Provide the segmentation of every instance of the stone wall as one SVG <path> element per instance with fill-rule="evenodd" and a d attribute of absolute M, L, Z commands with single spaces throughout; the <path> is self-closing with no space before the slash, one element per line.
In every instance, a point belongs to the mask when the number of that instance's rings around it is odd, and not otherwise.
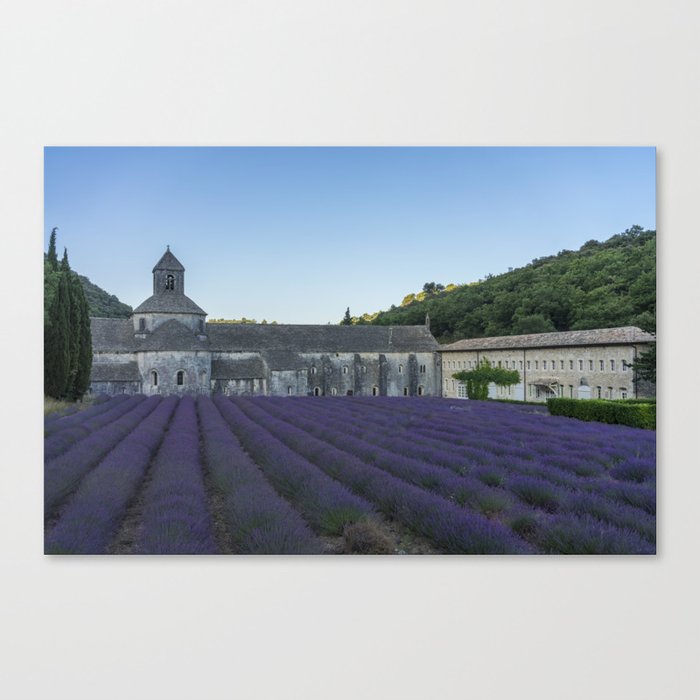
<path fill-rule="evenodd" d="M 143 378 L 143 393 L 165 395 L 204 394 L 208 395 L 210 391 L 211 353 L 207 351 L 195 351 L 191 352 L 175 351 L 136 352 L 140 372 Z M 181 385 L 177 384 L 178 372 L 183 372 Z M 153 371 L 157 372 L 157 383 L 154 384 Z"/>

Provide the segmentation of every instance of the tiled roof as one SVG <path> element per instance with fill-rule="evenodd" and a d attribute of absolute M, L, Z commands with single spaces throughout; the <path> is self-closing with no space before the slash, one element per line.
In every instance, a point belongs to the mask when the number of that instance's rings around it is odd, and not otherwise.
<path fill-rule="evenodd" d="M 514 349 L 544 347 L 603 345 L 616 345 L 655 342 L 655 336 L 645 332 L 638 327 L 624 327 L 560 332 L 465 339 L 440 347 L 440 352 L 499 349 Z"/>
<path fill-rule="evenodd" d="M 266 375 L 263 360 L 259 357 L 249 357 L 238 359 L 212 359 L 211 368 L 211 379 L 245 379 L 260 378 Z"/>
<path fill-rule="evenodd" d="M 153 332 L 145 334 L 145 338 L 135 337 L 132 319 L 115 319 L 91 318 L 92 343 L 94 352 L 123 352 L 173 350 L 189 351 L 209 349 L 208 339 L 202 340 L 183 324 L 172 318 L 161 325 Z"/>
<path fill-rule="evenodd" d="M 134 309 L 133 313 L 169 313 L 206 314 L 196 303 L 183 294 L 174 291 L 172 292 L 162 292 L 153 295 L 147 299 Z"/>
<path fill-rule="evenodd" d="M 133 321 L 130 319 L 108 318 L 91 318 L 91 329 L 93 352 L 129 352 L 135 350 Z"/>
<path fill-rule="evenodd" d="M 163 269 L 177 271 L 184 271 L 185 269 L 177 259 L 170 251 L 169 246 L 168 246 L 167 250 L 153 268 L 153 273 L 158 269 Z"/>
<path fill-rule="evenodd" d="M 438 349 L 438 344 L 425 326 L 369 326 L 252 324 L 208 324 L 207 328 L 212 350 L 227 351 L 249 351 L 282 350 L 293 353 L 322 352 L 430 352 Z"/>
<path fill-rule="evenodd" d="M 91 372 L 90 381 L 95 382 L 122 381 L 140 381 L 141 377 L 138 368 L 137 363 L 135 361 L 124 363 L 93 363 Z"/>

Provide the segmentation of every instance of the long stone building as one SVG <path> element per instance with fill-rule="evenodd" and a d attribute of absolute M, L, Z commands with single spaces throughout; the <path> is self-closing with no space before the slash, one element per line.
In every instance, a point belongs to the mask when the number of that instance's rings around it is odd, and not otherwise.
<path fill-rule="evenodd" d="M 507 388 L 490 387 L 490 397 L 544 402 L 552 396 L 621 399 L 653 394 L 654 387 L 635 380 L 631 365 L 655 340 L 654 336 L 632 327 L 468 339 L 440 347 L 430 332 L 427 318 L 423 326 L 372 326 L 206 323 L 206 312 L 185 295 L 185 269 L 168 248 L 153 269 L 153 294 L 135 309 L 130 319 L 91 318 L 93 357 L 91 393 L 198 394 L 320 396 L 326 395 L 395 396 L 440 396 L 466 399 L 466 388 L 453 374 L 475 368 L 483 358 L 498 366 L 519 371 L 521 383 Z"/>
<path fill-rule="evenodd" d="M 91 318 L 93 350 L 91 393 L 100 393 L 275 395 L 310 396 L 327 395 L 400 396 L 441 395 L 439 346 L 427 326 L 370 326 L 207 323 L 205 311 L 185 295 L 185 269 L 168 248 L 153 269 L 153 294 L 136 308 L 129 319 Z"/>
<path fill-rule="evenodd" d="M 490 397 L 518 400 L 545 401 L 549 397 L 623 399 L 654 395 L 654 386 L 637 379 L 631 367 L 641 353 L 645 352 L 655 340 L 654 336 L 635 327 L 614 328 L 468 339 L 440 347 L 442 359 L 442 396 L 456 398 L 466 398 L 466 387 L 453 377 L 453 373 L 476 368 L 484 358 L 495 366 L 518 371 L 521 379 L 519 384 L 509 387 L 490 386 Z"/>

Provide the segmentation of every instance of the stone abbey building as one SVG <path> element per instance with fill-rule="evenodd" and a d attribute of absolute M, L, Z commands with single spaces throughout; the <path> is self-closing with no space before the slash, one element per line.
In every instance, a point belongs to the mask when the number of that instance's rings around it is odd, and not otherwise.
<path fill-rule="evenodd" d="M 449 398 L 466 398 L 466 387 L 453 377 L 454 373 L 475 368 L 483 358 L 497 366 L 519 371 L 521 382 L 514 387 L 490 388 L 490 397 L 544 402 L 552 396 L 621 399 L 653 394 L 654 387 L 636 381 L 631 365 L 656 339 L 635 327 L 614 328 L 460 340 L 440 347 L 426 324 L 422 326 L 373 326 L 206 323 L 206 312 L 184 294 L 185 269 L 168 249 L 153 269 L 153 295 L 140 304 L 129 319 L 91 318 L 93 357 L 91 393 L 198 394 L 320 396 L 330 395 L 389 396 L 443 396 Z"/>
<path fill-rule="evenodd" d="M 439 346 L 427 326 L 370 326 L 207 323 L 205 311 L 185 295 L 185 269 L 168 248 L 153 269 L 153 294 L 136 308 L 129 319 L 91 318 L 93 350 L 91 393 L 274 395 L 310 396 L 317 395 L 406 396 L 441 395 Z"/>

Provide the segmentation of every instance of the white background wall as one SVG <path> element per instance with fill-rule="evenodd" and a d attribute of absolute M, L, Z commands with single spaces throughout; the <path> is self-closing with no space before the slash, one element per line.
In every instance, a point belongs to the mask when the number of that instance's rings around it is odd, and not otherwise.
<path fill-rule="evenodd" d="M 123 0 L 119 3 L 26 2 L 6 4 L 0 29 L 0 191 L 3 197 L 3 293 L 6 332 L 0 339 L 6 371 L 1 411 L 0 500 L 2 568 L 0 686 L 3 696 L 16 699 L 299 698 L 432 698 L 645 699 L 697 697 L 698 620 L 697 405 L 690 400 L 685 365 L 697 343 L 697 212 L 699 25 L 698 3 L 680 0 L 544 0 L 536 3 L 388 0 L 265 2 Z M 659 182 L 660 360 L 659 554 L 655 557 L 621 558 L 186 558 L 43 557 L 42 553 L 41 359 L 42 149 L 43 145 L 196 144 L 340 144 L 657 145 Z"/>

